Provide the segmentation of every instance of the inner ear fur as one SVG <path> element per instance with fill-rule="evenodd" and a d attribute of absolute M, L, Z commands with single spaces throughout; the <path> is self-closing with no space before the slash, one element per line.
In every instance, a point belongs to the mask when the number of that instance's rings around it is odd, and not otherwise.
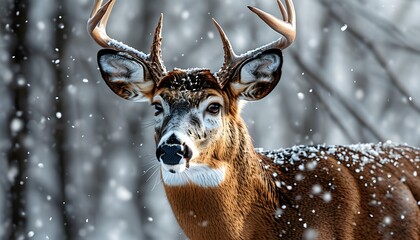
<path fill-rule="evenodd" d="M 269 94 L 279 82 L 281 75 L 281 70 L 283 62 L 283 58 L 281 50 L 275 49 L 271 49 L 250 58 L 241 63 L 236 71 L 234 79 L 230 84 L 240 99 L 250 101 L 260 100 Z"/>
<path fill-rule="evenodd" d="M 156 84 L 151 75 L 146 63 L 133 57 L 127 53 L 108 49 L 103 49 L 99 51 L 97 56 L 98 64 L 102 76 L 106 83 L 113 92 L 122 98 L 127 100 L 139 102 L 146 101 L 151 101 Z"/>

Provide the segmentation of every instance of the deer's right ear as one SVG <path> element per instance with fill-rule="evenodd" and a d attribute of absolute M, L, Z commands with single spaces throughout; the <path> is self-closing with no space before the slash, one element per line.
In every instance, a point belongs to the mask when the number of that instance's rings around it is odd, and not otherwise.
<path fill-rule="evenodd" d="M 129 54 L 108 49 L 103 49 L 98 52 L 98 63 L 102 76 L 106 83 L 111 89 L 115 93 L 119 96 L 125 99 L 138 102 L 145 101 L 151 101 L 153 94 L 156 85 L 151 76 L 145 63 L 133 58 Z"/>

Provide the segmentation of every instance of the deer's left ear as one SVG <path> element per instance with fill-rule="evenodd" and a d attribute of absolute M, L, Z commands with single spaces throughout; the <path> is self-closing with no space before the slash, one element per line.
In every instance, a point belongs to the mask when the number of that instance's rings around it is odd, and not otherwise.
<path fill-rule="evenodd" d="M 275 87 L 279 81 L 281 76 L 281 69 L 283 61 L 282 52 L 276 49 L 272 49 L 264 52 L 244 61 L 239 67 L 236 72 L 235 80 L 230 83 L 232 87 L 239 97 L 241 99 L 249 101 L 253 101 L 261 99 L 268 95 Z"/>

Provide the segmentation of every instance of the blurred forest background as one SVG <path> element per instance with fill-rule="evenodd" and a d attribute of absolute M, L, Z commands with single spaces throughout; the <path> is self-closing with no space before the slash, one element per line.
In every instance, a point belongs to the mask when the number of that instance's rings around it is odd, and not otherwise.
<path fill-rule="evenodd" d="M 167 202 L 155 168 L 150 169 L 154 162 L 153 111 L 148 104 L 128 102 L 119 98 L 110 91 L 104 83 L 97 68 L 96 55 L 99 48 L 85 31 L 93 0 L 0 0 L 0 239 L 185 239 L 174 218 Z M 420 147 L 420 0 L 295 0 L 298 24 L 296 43 L 284 52 L 283 78 L 273 93 L 264 100 L 248 104 L 243 113 L 256 146 L 272 149 L 300 144 L 343 144 L 392 140 Z M 164 13 L 163 54 L 167 68 L 207 67 L 217 72 L 223 61 L 223 49 L 211 17 L 216 18 L 230 38 L 237 53 L 244 52 L 277 39 L 278 35 L 247 9 L 245 5 L 254 5 L 280 17 L 275 0 L 158 0 L 152 1 L 118 0 L 108 24 L 109 35 L 145 52 L 149 50 L 154 29 L 160 13 Z"/>

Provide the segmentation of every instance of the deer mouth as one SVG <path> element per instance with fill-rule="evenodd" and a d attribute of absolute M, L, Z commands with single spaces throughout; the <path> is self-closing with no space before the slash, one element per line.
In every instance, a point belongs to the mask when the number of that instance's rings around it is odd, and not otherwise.
<path fill-rule="evenodd" d="M 181 173 L 187 170 L 188 170 L 189 167 L 187 165 L 187 160 L 183 159 L 181 159 L 180 163 L 175 165 L 170 165 L 163 163 L 161 165 L 162 171 L 167 172 L 171 174 L 176 174 Z"/>
<path fill-rule="evenodd" d="M 216 168 L 208 166 L 207 164 L 191 162 L 189 168 L 185 165 L 179 164 L 179 166 L 169 166 L 162 165 L 162 179 L 165 186 L 170 187 L 185 186 L 192 185 L 207 188 L 216 187 L 220 186 L 223 182 L 225 178 L 227 168 L 225 166 L 221 166 Z"/>

